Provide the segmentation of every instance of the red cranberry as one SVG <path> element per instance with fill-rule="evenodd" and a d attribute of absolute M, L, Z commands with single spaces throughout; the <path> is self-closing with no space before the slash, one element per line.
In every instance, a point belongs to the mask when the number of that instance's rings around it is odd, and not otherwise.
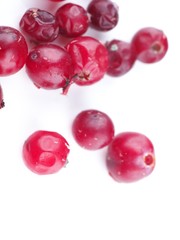
<path fill-rule="evenodd" d="M 14 74 L 20 70 L 24 65 L 27 57 L 28 51 L 28 49 L 26 41 L 23 35 L 17 30 L 11 27 L 5 26 L 0 26 L 0 76 L 5 76 L 9 75 Z"/>
<path fill-rule="evenodd" d="M 114 40 L 111 41 L 106 43 L 107 51 L 108 49 L 109 62 L 109 66 L 106 73 L 112 76 L 121 76 L 128 72 L 133 66 L 135 62 L 136 59 L 136 55 L 132 49 L 132 48 L 130 43 L 114 39 Z"/>
<path fill-rule="evenodd" d="M 56 39 L 59 33 L 59 28 L 58 23 L 55 17 L 50 13 L 44 10 L 43 10 L 36 8 L 31 8 L 26 11 L 20 21 L 20 28 L 32 39 L 38 42 L 50 42 Z"/>
<path fill-rule="evenodd" d="M 75 39 L 74 39 L 68 44 L 66 48 L 70 55 L 71 55 L 74 67 L 74 74 L 76 77 L 74 78 L 74 82 L 79 85 L 83 86 L 86 85 L 90 85 L 102 79 L 107 70 L 108 66 L 108 53 L 106 48 L 101 42 L 94 38 L 87 36 L 82 36 Z"/>
<path fill-rule="evenodd" d="M 103 31 L 107 31 L 112 29 L 117 25 L 119 17 L 118 8 L 116 4 L 110 0 L 92 0 L 88 6 L 87 10 L 90 15 L 90 19 L 92 27 L 96 28 L 98 30 Z"/>
<path fill-rule="evenodd" d="M 87 12 L 82 6 L 72 3 L 67 3 L 57 9 L 56 15 L 59 25 L 60 30 L 60 34 L 61 34 L 66 37 L 76 37 L 81 35 L 85 33 L 87 30 L 89 26 L 89 19 L 87 13 Z"/>
<path fill-rule="evenodd" d="M 3 91 L 1 85 L 0 86 L 0 109 L 4 107 L 5 103 L 4 105 L 3 95 Z"/>
<path fill-rule="evenodd" d="M 23 146 L 23 158 L 26 165 L 29 169 L 35 173 L 40 174 L 52 174 L 57 172 L 65 165 L 67 161 L 67 157 L 69 153 L 69 145 L 65 138 L 61 135 L 59 133 L 47 131 L 40 130 L 35 132 L 26 139 Z"/>
<path fill-rule="evenodd" d="M 165 55 L 168 49 L 168 43 L 167 38 L 164 33 L 164 32 L 158 29 L 150 27 L 146 27 L 146 28 L 141 29 L 133 36 L 132 41 L 132 46 L 137 56 L 137 59 L 145 63 L 153 63 L 161 60 Z"/>
<path fill-rule="evenodd" d="M 76 141 L 80 146 L 89 150 L 96 150 L 102 148 L 106 146 L 112 141 L 114 134 L 114 126 L 112 121 L 108 115 L 98 110 L 97 110 L 91 109 L 93 110 L 86 110 L 79 113 L 76 117 L 73 122 L 72 129 L 73 135 Z"/>
<path fill-rule="evenodd" d="M 131 132 L 125 132 L 119 134 L 115 136 L 113 140 L 108 147 L 108 151 L 106 161 L 108 170 L 110 175 L 115 181 L 120 182 L 131 182 L 139 180 L 149 175 L 153 171 L 155 164 L 154 148 L 152 142 L 144 135 L 139 133 Z"/>
<path fill-rule="evenodd" d="M 26 65 L 27 74 L 33 82 L 38 88 L 51 89 L 53 89 L 64 88 L 67 84 L 73 73 L 73 67 L 72 63 L 71 58 L 68 52 L 63 48 L 54 44 L 40 44 L 30 51 L 30 52 L 27 58 Z"/>

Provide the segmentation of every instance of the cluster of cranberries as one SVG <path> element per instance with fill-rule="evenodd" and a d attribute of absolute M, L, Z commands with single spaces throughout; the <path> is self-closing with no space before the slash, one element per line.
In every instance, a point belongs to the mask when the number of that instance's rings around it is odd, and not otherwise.
<path fill-rule="evenodd" d="M 165 55 L 168 49 L 168 41 L 163 31 L 152 27 L 143 28 L 136 32 L 132 38 L 131 42 L 126 42 L 122 40 L 116 39 L 103 43 L 91 36 L 86 35 L 87 30 L 91 27 L 99 31 L 109 31 L 117 26 L 119 18 L 119 10 L 117 5 L 110 0 L 92 0 L 86 9 L 77 4 L 71 3 L 67 3 L 62 0 L 50 0 L 57 3 L 57 9 L 55 13 L 51 13 L 46 10 L 35 8 L 28 9 L 19 21 L 19 30 L 13 28 L 8 26 L 0 26 L 0 76 L 6 76 L 17 73 L 25 65 L 26 72 L 30 79 L 36 87 L 50 90 L 62 88 L 62 94 L 67 94 L 69 88 L 72 84 L 76 84 L 80 86 L 87 86 L 102 80 L 105 74 L 112 76 L 121 76 L 128 72 L 134 65 L 135 61 L 138 60 L 144 63 L 154 63 L 160 61 Z M 77 143 L 82 147 L 88 150 L 96 150 L 107 147 L 106 164 L 109 173 L 112 178 L 119 182 L 131 182 L 139 180 L 148 175 L 153 171 L 155 164 L 154 148 L 152 143 L 145 135 L 135 132 L 123 132 L 115 135 L 114 124 L 110 117 L 105 113 L 95 109 L 90 109 L 80 112 L 74 119 L 72 125 L 72 134 Z M 26 139 L 23 146 L 23 158 L 25 163 L 29 169 L 38 174 L 51 174 L 57 172 L 66 164 L 68 155 L 70 151 L 69 145 L 65 138 L 59 133 L 44 130 L 40 130 L 35 132 Z M 0 85 L 0 108 L 4 108 L 3 93 Z M 66 40 L 64 44 L 60 44 L 61 37 Z"/>

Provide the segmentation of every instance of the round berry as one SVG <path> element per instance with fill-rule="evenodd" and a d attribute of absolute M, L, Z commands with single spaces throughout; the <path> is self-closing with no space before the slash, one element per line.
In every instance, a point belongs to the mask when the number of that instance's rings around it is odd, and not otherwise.
<path fill-rule="evenodd" d="M 20 70 L 24 65 L 27 57 L 28 51 L 28 49 L 26 41 L 23 35 L 16 29 L 11 27 L 5 26 L 0 26 L 0 76 L 7 76 L 13 74 L 14 74 Z"/>
<path fill-rule="evenodd" d="M 106 47 L 98 40 L 92 37 L 88 36 L 82 36 L 74 39 L 66 46 L 67 50 L 71 56 L 72 58 L 74 69 L 74 77 L 75 75 L 74 82 L 77 84 L 82 86 L 86 85 L 90 85 L 102 79 L 106 72 L 108 67 L 108 53 Z"/>
<path fill-rule="evenodd" d="M 70 151 L 68 142 L 66 140 L 63 136 L 58 133 L 49 131 L 39 130 L 30 135 L 24 143 L 23 148 L 23 158 L 26 165 L 32 172 L 39 174 L 52 174 L 57 172 L 65 165 L 67 161 L 67 157 Z"/>
<path fill-rule="evenodd" d="M 88 6 L 87 10 L 90 15 L 91 26 L 96 29 L 102 31 L 108 31 L 112 29 L 117 25 L 119 18 L 118 8 L 116 4 L 110 0 L 92 0 Z"/>
<path fill-rule="evenodd" d="M 51 89 L 53 89 L 64 88 L 73 74 L 73 67 L 71 57 L 67 51 L 63 48 L 54 44 L 50 43 L 45 43 L 47 44 L 42 44 L 38 45 L 30 51 L 28 57 L 27 56 L 26 67 L 27 73 L 30 78 L 33 82 L 38 88 Z"/>
<path fill-rule="evenodd" d="M 89 19 L 87 13 L 87 12 L 82 6 L 72 3 L 68 3 L 58 8 L 58 9 L 56 12 L 56 17 L 59 24 L 60 32 L 60 34 L 66 37 L 76 37 L 81 35 L 85 33 L 87 30 L 89 26 Z"/>
<path fill-rule="evenodd" d="M 82 147 L 89 150 L 95 150 L 100 149 L 106 146 L 112 141 L 114 134 L 114 126 L 112 121 L 108 115 L 98 110 L 91 109 L 93 110 L 85 110 L 79 113 L 73 121 L 72 130 L 73 135 L 77 143 Z"/>
<path fill-rule="evenodd" d="M 0 109 L 4 107 L 5 103 L 4 105 L 3 95 L 3 91 L 1 85 L 0 86 Z"/>
<path fill-rule="evenodd" d="M 127 42 L 115 39 L 106 43 L 106 47 L 108 51 L 109 63 L 108 69 L 107 70 L 107 74 L 108 74 L 112 76 L 121 76 L 128 72 L 133 66 L 135 62 L 136 58 L 136 55 L 133 50 L 131 44 Z"/>
<path fill-rule="evenodd" d="M 27 10 L 22 17 L 19 24 L 22 31 L 27 34 L 29 38 L 34 40 L 38 42 L 50 42 L 56 39 L 59 33 L 59 28 L 58 23 L 55 17 L 55 16 L 48 12 L 47 11 L 36 8 L 31 8 Z"/>
<path fill-rule="evenodd" d="M 166 36 L 163 31 L 152 27 L 145 27 L 147 28 L 143 28 L 136 32 L 132 39 L 132 45 L 133 49 L 137 56 L 138 60 L 144 63 L 152 63 L 160 61 L 165 55 L 168 49 L 168 41 Z"/>
<path fill-rule="evenodd" d="M 124 132 L 115 136 L 113 140 L 108 147 L 106 162 L 108 170 L 110 175 L 115 181 L 120 182 L 133 182 L 141 179 L 149 175 L 153 170 L 155 165 L 155 161 L 154 148 L 152 142 L 144 135 L 139 133 L 133 132 Z"/>

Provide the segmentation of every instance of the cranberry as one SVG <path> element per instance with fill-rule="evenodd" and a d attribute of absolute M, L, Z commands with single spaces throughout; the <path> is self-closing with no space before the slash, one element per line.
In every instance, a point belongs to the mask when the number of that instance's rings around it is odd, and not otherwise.
<path fill-rule="evenodd" d="M 89 26 L 89 19 L 87 13 L 87 12 L 82 6 L 72 3 L 68 3 L 58 8 L 58 9 L 56 12 L 56 16 L 58 21 L 60 30 L 60 34 L 66 37 L 76 37 L 81 35 L 85 33 L 87 30 Z"/>
<path fill-rule="evenodd" d="M 48 12 L 47 11 L 36 8 L 31 8 L 27 10 L 22 17 L 19 24 L 21 29 L 25 33 L 32 39 L 38 42 L 50 42 L 56 39 L 59 33 L 59 28 L 58 23 L 55 17 L 55 16 Z"/>
<path fill-rule="evenodd" d="M 28 49 L 26 41 L 24 37 L 19 31 L 14 28 L 6 26 L 0 26 L 0 76 L 5 76 L 9 75 L 14 74 L 17 72 L 24 66 L 28 52 Z"/>
<path fill-rule="evenodd" d="M 114 126 L 112 121 L 108 115 L 98 110 L 90 109 L 92 110 L 86 110 L 79 113 L 76 117 L 73 122 L 72 129 L 73 135 L 76 141 L 80 146 L 89 150 L 96 150 L 102 148 L 106 146 L 112 141 L 114 134 Z"/>
<path fill-rule="evenodd" d="M 122 182 L 131 182 L 139 180 L 149 175 L 153 171 L 155 164 L 154 148 L 152 142 L 144 135 L 139 133 L 133 132 L 124 132 L 115 136 L 113 140 L 108 147 L 108 151 L 106 161 L 108 170 L 110 175 L 115 181 Z"/>
<path fill-rule="evenodd" d="M 57 172 L 66 164 L 68 155 L 70 150 L 69 145 L 65 138 L 61 135 L 59 133 L 41 130 L 35 132 L 28 137 L 24 143 L 23 148 L 23 158 L 26 165 L 29 169 L 35 173 L 40 174 L 52 174 Z"/>
<path fill-rule="evenodd" d="M 91 25 L 98 30 L 105 31 L 111 30 L 112 29 L 117 25 L 119 18 L 118 8 L 115 3 L 110 0 L 92 0 L 88 6 L 87 10 L 90 15 Z"/>
<path fill-rule="evenodd" d="M 136 32 L 132 39 L 132 45 L 137 56 L 137 59 L 145 63 L 153 63 L 161 60 L 165 55 L 168 49 L 168 43 L 167 38 L 163 31 L 152 27 L 145 27 L 147 28 L 143 28 Z"/>
<path fill-rule="evenodd" d="M 41 44 L 32 49 L 27 57 L 26 66 L 27 73 L 30 78 L 38 88 L 51 89 L 56 89 L 65 87 L 70 78 L 73 73 L 73 70 L 71 58 L 68 52 L 63 48 L 54 44 L 50 43 L 45 43 L 47 44 Z"/>
<path fill-rule="evenodd" d="M 4 105 L 3 95 L 3 91 L 1 85 L 0 86 L 0 109 L 4 107 L 5 103 Z"/>
<path fill-rule="evenodd" d="M 106 47 L 98 40 L 89 36 L 82 36 L 74 39 L 66 46 L 67 50 L 70 54 L 71 55 L 74 67 L 74 74 L 76 77 L 74 78 L 74 82 L 79 85 L 83 86 L 84 85 L 90 85 L 102 79 L 106 72 L 108 67 L 108 53 Z"/>
<path fill-rule="evenodd" d="M 128 72 L 133 66 L 135 62 L 136 59 L 136 55 L 132 49 L 132 48 L 130 43 L 114 39 L 109 42 L 106 43 L 107 51 L 108 49 L 109 62 L 109 66 L 107 70 L 107 73 L 112 76 L 121 76 Z"/>

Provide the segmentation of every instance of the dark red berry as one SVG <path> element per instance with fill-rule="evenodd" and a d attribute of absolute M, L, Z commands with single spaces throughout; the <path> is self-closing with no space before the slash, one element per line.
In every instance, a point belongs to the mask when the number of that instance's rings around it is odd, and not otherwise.
<path fill-rule="evenodd" d="M 5 76 L 9 75 L 14 74 L 20 70 L 24 65 L 27 57 L 28 51 L 28 49 L 26 41 L 24 37 L 19 31 L 14 28 L 6 26 L 0 26 L 0 76 Z"/>
<path fill-rule="evenodd" d="M 88 6 L 87 10 L 90 15 L 91 26 L 101 31 L 107 31 L 112 29 L 117 25 L 119 18 L 118 8 L 116 4 L 110 0 L 92 0 Z"/>
<path fill-rule="evenodd" d="M 114 126 L 112 121 L 108 115 L 98 110 L 90 109 L 92 110 L 86 110 L 79 113 L 73 121 L 72 130 L 73 135 L 77 143 L 82 147 L 89 150 L 96 150 L 102 148 L 106 146 L 112 141 L 114 134 Z"/>
<path fill-rule="evenodd" d="M 154 148 L 152 142 L 144 135 L 139 133 L 131 132 L 124 132 L 115 136 L 113 140 L 108 147 L 108 151 L 106 161 L 107 167 L 110 175 L 115 181 L 120 182 L 131 182 L 139 180 L 149 175 L 153 171 L 155 164 Z"/>
<path fill-rule="evenodd" d="M 71 57 L 67 51 L 63 48 L 54 44 L 40 44 L 30 51 L 30 52 L 27 58 L 26 65 L 27 74 L 33 82 L 38 88 L 50 89 L 54 89 L 63 88 L 66 86 L 73 74 L 73 66 L 72 62 Z"/>
<path fill-rule="evenodd" d="M 87 13 L 87 12 L 82 6 L 72 3 L 67 3 L 57 9 L 56 15 L 59 25 L 60 30 L 60 34 L 66 37 L 76 37 L 81 35 L 85 33 L 87 30 L 89 26 L 89 19 Z"/>
<path fill-rule="evenodd" d="M 108 67 L 108 53 L 106 47 L 98 40 L 94 38 L 87 36 L 82 36 L 72 40 L 67 46 L 67 50 L 71 56 L 72 58 L 74 69 L 74 75 L 75 77 L 73 81 L 77 84 L 82 86 L 86 85 L 90 85 L 102 79 L 106 72 Z"/>
<path fill-rule="evenodd" d="M 35 173 L 40 174 L 52 174 L 57 172 L 66 164 L 68 155 L 70 150 L 69 145 L 65 138 L 61 135 L 59 133 L 48 131 L 47 131 L 40 130 L 35 132 L 26 139 L 23 146 L 23 158 L 26 165 L 29 169 Z"/>
<path fill-rule="evenodd" d="M 59 33 L 59 28 L 58 23 L 55 17 L 55 16 L 48 12 L 47 11 L 36 8 L 30 8 L 25 12 L 20 21 L 20 27 L 23 32 L 27 34 L 29 38 L 34 40 L 38 42 L 50 42 L 56 39 Z"/>
<path fill-rule="evenodd" d="M 130 43 L 124 41 L 120 41 L 120 40 L 115 39 L 106 43 L 106 45 L 108 52 L 109 62 L 109 66 L 106 73 L 112 76 L 121 76 L 128 72 L 133 66 L 135 62 L 136 58 L 136 55 L 133 50 Z"/>
<path fill-rule="evenodd" d="M 168 49 L 168 41 L 166 36 L 163 31 L 152 27 L 145 27 L 147 28 L 143 28 L 136 32 L 132 39 L 132 46 L 137 56 L 137 59 L 142 62 L 147 63 L 153 63 L 161 60 L 165 55 Z"/>
<path fill-rule="evenodd" d="M 4 107 L 5 106 L 3 98 L 3 91 L 1 85 L 0 86 L 0 109 Z"/>

